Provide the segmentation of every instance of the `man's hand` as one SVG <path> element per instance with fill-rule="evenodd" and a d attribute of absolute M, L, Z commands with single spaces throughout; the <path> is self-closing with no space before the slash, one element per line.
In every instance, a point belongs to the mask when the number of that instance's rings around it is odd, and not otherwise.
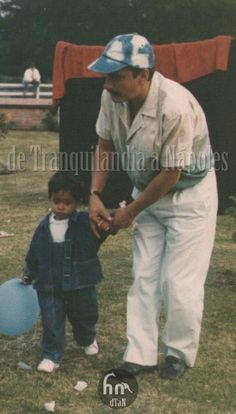
<path fill-rule="evenodd" d="M 125 207 L 123 207 L 118 209 L 113 212 L 112 217 L 112 226 L 111 231 L 116 231 L 123 228 L 127 228 L 132 225 L 135 217 L 135 214 L 134 214 L 129 206 Z"/>
<path fill-rule="evenodd" d="M 101 236 L 98 229 L 100 228 L 105 231 L 109 230 L 112 219 L 110 212 L 106 209 L 104 205 L 100 199 L 96 194 L 92 194 L 90 197 L 89 204 L 89 216 L 91 224 L 92 231 L 93 231 L 97 238 L 101 238 Z"/>

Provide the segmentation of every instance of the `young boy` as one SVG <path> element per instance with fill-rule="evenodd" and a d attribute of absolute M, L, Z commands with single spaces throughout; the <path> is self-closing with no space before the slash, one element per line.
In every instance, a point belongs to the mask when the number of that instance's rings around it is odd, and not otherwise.
<path fill-rule="evenodd" d="M 52 210 L 40 223 L 34 233 L 26 259 L 26 263 L 22 279 L 23 283 L 27 284 L 34 281 L 34 287 L 37 292 L 41 312 L 43 332 L 41 346 L 42 359 L 37 368 L 40 372 L 52 372 L 59 367 L 65 347 L 65 320 L 67 316 L 71 324 L 75 344 L 84 347 L 85 354 L 90 355 L 97 354 L 98 350 L 96 339 L 96 323 L 98 319 L 98 305 L 95 285 L 102 280 L 102 272 L 97 253 L 100 245 L 106 238 L 103 231 L 99 240 L 91 230 L 87 212 L 76 212 L 81 194 L 81 190 L 78 178 L 69 172 L 57 172 L 50 179 L 48 185 L 48 192 Z"/>

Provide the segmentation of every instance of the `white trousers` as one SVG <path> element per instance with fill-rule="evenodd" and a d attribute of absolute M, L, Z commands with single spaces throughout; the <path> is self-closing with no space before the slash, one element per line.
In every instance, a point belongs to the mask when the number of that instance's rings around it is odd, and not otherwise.
<path fill-rule="evenodd" d="M 202 315 L 203 311 L 204 285 L 207 274 L 214 241 L 217 212 L 217 192 L 215 174 L 212 170 L 201 182 L 194 187 L 168 194 L 159 201 L 151 205 L 137 216 L 133 232 L 133 269 L 134 281 L 128 293 L 127 312 L 127 335 L 128 343 L 123 360 L 143 365 L 153 365 L 157 364 L 159 325 L 159 317 L 162 301 L 164 305 L 165 315 L 165 325 L 162 337 L 166 355 L 172 355 L 183 359 L 188 366 L 193 366 L 196 358 L 199 342 Z M 139 194 L 138 190 L 134 190 L 133 196 L 137 198 Z"/>

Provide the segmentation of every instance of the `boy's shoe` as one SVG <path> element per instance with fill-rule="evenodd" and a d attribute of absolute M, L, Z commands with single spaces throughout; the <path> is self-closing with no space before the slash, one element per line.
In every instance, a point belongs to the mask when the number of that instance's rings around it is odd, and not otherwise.
<path fill-rule="evenodd" d="M 56 369 L 59 368 L 59 364 L 54 362 L 51 360 L 44 358 L 39 364 L 37 368 L 37 370 L 42 372 L 51 373 Z"/>
<path fill-rule="evenodd" d="M 95 355 L 97 354 L 99 350 L 98 345 L 96 339 L 95 339 L 93 343 L 85 347 L 80 345 L 75 341 L 77 340 L 73 340 L 72 345 L 73 348 L 76 349 L 82 348 L 84 351 L 86 355 Z"/>
<path fill-rule="evenodd" d="M 93 343 L 85 347 L 84 346 L 84 351 L 86 355 L 95 355 L 97 354 L 99 350 L 98 345 L 96 339 L 95 339 Z"/>

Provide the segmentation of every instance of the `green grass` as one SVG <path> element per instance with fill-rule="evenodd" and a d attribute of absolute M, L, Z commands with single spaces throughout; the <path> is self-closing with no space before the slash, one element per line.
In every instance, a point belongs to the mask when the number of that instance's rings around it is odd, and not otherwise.
<path fill-rule="evenodd" d="M 101 249 L 100 254 L 105 276 L 104 282 L 99 286 L 100 318 L 98 325 L 98 340 L 101 352 L 96 357 L 87 357 L 81 352 L 72 348 L 72 335 L 69 325 L 67 331 L 67 348 L 60 370 L 50 375 L 39 374 L 36 370 L 39 357 L 41 327 L 39 322 L 31 333 L 15 338 L 0 335 L 0 414 L 31 414 L 44 413 L 43 403 L 52 400 L 56 400 L 56 412 L 66 414 L 102 414 L 112 412 L 98 398 L 97 387 L 101 373 L 120 364 L 126 343 L 126 293 L 132 281 L 131 276 L 132 257 L 131 252 L 131 230 L 125 230 L 108 239 Z M 229 217 L 219 217 L 216 240 L 206 287 L 205 306 L 200 347 L 195 369 L 190 369 L 182 379 L 172 382 L 160 380 L 157 374 L 151 374 L 138 378 L 139 393 L 135 402 L 123 411 L 128 413 L 183 414 L 236 414 L 235 379 L 235 334 L 236 316 L 235 305 L 236 283 L 236 245 L 231 240 L 233 219 Z M 11 132 L 7 138 L 0 143 L 2 161 L 7 162 L 10 152 L 15 145 L 16 154 L 25 153 L 25 162 L 21 164 L 22 171 L 17 171 L 10 175 L 0 175 L 0 229 L 14 234 L 14 237 L 0 238 L 0 281 L 2 282 L 20 274 L 26 251 L 34 229 L 40 218 L 47 212 L 49 205 L 46 192 L 48 177 L 52 174 L 50 161 L 57 150 L 58 136 L 52 133 L 26 132 Z M 35 160 L 29 150 L 32 145 L 40 145 L 41 152 L 47 153 L 45 169 L 38 159 L 38 171 L 34 171 Z M 90 386 L 79 395 L 72 389 L 78 380 L 86 380 Z M 33 371 L 23 371 L 16 366 L 20 360 L 32 365 Z"/>

